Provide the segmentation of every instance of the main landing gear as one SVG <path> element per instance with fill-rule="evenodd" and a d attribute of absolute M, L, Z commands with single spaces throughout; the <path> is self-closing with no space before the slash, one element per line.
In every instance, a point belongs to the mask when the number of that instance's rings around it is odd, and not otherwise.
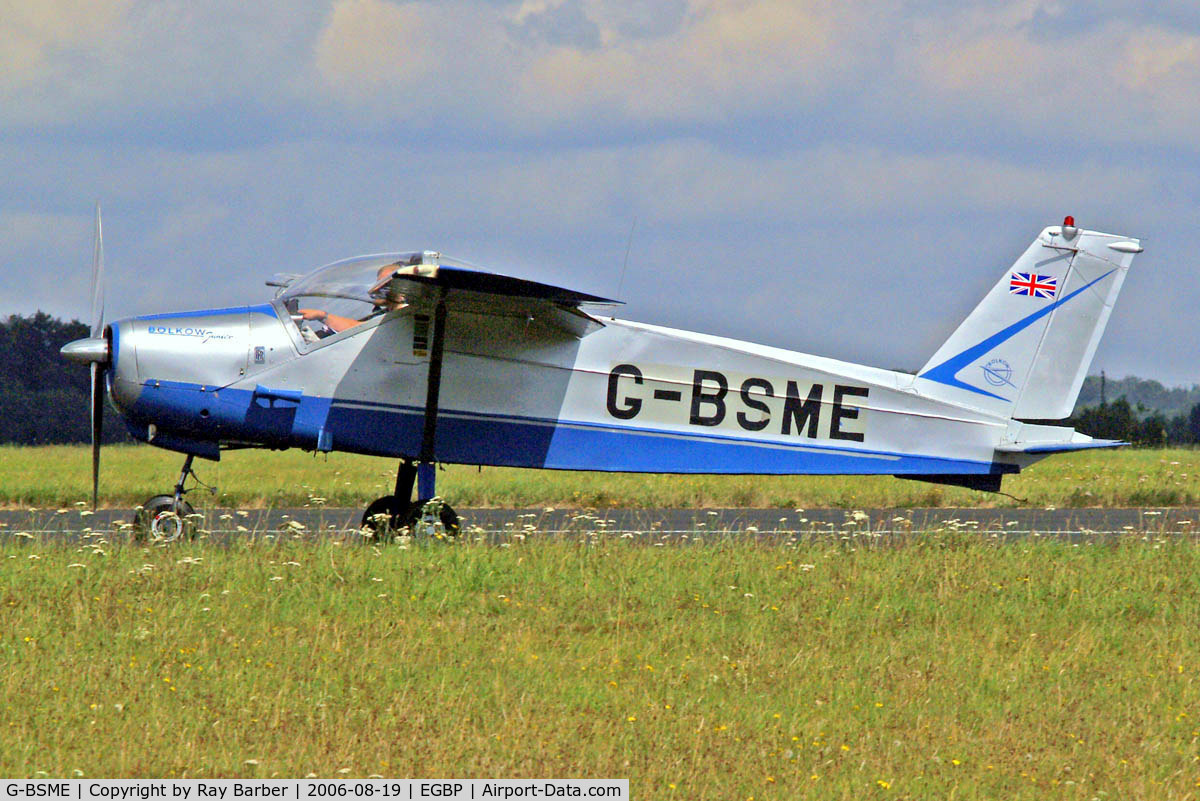
<path fill-rule="evenodd" d="M 147 500 L 136 514 L 133 522 L 135 539 L 166 543 L 189 539 L 194 536 L 195 530 L 191 515 L 195 513 L 193 507 L 182 497 L 189 491 L 183 487 L 188 476 L 196 477 L 192 470 L 193 454 L 187 454 L 179 478 L 171 495 L 157 495 Z"/>
<path fill-rule="evenodd" d="M 404 527 L 415 536 L 454 537 L 460 532 L 459 518 L 452 508 L 435 496 L 436 433 L 447 310 L 446 303 L 446 287 L 442 286 L 435 306 L 421 449 L 417 458 L 404 458 L 399 467 L 394 495 L 378 498 L 369 505 L 363 515 L 362 526 L 375 540 L 388 538 Z M 414 482 L 417 486 L 419 500 L 411 502 Z"/>
<path fill-rule="evenodd" d="M 454 509 L 435 496 L 435 465 L 431 462 L 414 463 L 411 459 L 404 459 L 399 466 L 394 494 L 378 498 L 367 507 L 362 518 L 362 529 L 376 541 L 389 539 L 402 529 L 406 529 L 414 536 L 455 537 L 460 531 L 460 519 Z M 414 482 L 417 486 L 419 501 L 411 501 Z"/>

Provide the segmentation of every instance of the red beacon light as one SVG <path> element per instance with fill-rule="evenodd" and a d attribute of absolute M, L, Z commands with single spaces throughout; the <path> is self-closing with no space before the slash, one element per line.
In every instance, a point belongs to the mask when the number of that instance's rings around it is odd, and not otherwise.
<path fill-rule="evenodd" d="M 1064 219 L 1061 232 L 1063 237 L 1068 240 L 1070 240 L 1074 238 L 1078 230 L 1075 224 L 1075 218 L 1071 215 L 1067 215 Z"/>

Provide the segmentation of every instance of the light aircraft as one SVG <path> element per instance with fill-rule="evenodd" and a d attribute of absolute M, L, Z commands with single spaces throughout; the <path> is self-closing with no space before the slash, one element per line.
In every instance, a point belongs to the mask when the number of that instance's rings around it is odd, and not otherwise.
<path fill-rule="evenodd" d="M 98 483 L 101 406 L 106 391 L 135 438 L 186 455 L 175 491 L 147 500 L 140 518 L 158 538 L 182 537 L 191 508 L 183 498 L 194 457 L 217 460 L 224 450 L 248 447 L 352 452 L 400 459 L 394 494 L 378 498 L 364 511 L 363 526 L 380 531 L 415 525 L 423 510 L 453 534 L 459 521 L 451 507 L 425 503 L 435 496 L 436 462 L 571 470 L 725 474 L 883 474 L 997 492 L 1002 478 L 1052 453 L 1121 445 L 1041 422 L 1068 417 L 1134 255 L 1143 250 L 1138 240 L 1077 228 L 1072 217 L 1042 231 L 917 374 L 891 371 L 736 340 L 622 320 L 603 313 L 615 300 L 482 270 L 430 250 L 363 256 L 333 263 L 303 276 L 277 276 L 275 298 L 259 305 L 147 315 L 104 324 L 102 290 L 103 245 L 97 209 L 91 336 L 63 347 L 65 357 L 92 365 L 93 504 Z"/>

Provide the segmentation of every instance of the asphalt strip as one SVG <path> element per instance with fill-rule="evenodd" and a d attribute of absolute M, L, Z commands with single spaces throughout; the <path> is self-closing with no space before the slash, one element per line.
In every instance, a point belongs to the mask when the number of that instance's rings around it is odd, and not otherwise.
<path fill-rule="evenodd" d="M 482 534 L 586 534 L 597 533 L 671 536 L 739 533 L 766 535 L 865 533 L 889 535 L 949 529 L 1010 537 L 1018 535 L 1187 535 L 1200 526 L 1200 508 L 1031 509 L 1027 508 L 967 509 L 927 508 L 891 509 L 723 509 L 589 510 L 544 508 L 536 509 L 458 509 L 464 532 Z M 358 509 L 309 508 L 240 510 L 212 508 L 200 510 L 195 522 L 199 531 L 224 536 L 280 534 L 336 534 L 357 531 L 363 512 Z M 0 540 L 17 535 L 66 534 L 127 531 L 133 512 L 123 509 L 88 510 L 73 507 L 60 509 L 0 510 Z"/>

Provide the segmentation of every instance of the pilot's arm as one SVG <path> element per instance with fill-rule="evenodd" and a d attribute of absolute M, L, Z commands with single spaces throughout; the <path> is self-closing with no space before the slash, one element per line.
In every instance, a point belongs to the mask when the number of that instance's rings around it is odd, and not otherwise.
<path fill-rule="evenodd" d="M 313 320 L 322 322 L 334 332 L 339 332 L 360 324 L 360 320 L 330 313 L 319 309 L 299 309 L 297 313 L 307 320 Z"/>

